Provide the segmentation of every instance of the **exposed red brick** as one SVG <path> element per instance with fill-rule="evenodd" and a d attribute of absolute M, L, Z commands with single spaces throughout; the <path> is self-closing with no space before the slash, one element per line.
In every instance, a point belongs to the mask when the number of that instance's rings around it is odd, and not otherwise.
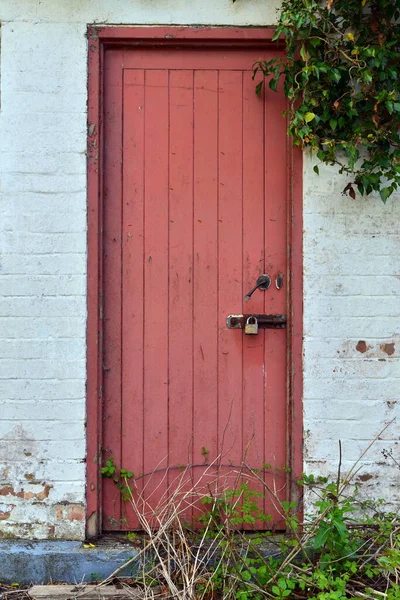
<path fill-rule="evenodd" d="M 365 353 L 367 351 L 368 347 L 365 341 L 364 340 L 360 340 L 357 344 L 356 346 L 356 350 L 361 353 Z"/>
<path fill-rule="evenodd" d="M 82 521 L 84 518 L 84 509 L 82 505 L 76 504 L 72 504 L 67 507 L 67 519 L 70 521 Z"/>
<path fill-rule="evenodd" d="M 48 498 L 50 490 L 52 486 L 46 484 L 41 492 L 36 493 L 23 490 L 16 492 L 13 487 L 9 485 L 3 486 L 0 490 L 0 496 L 6 496 L 10 495 L 18 498 L 22 498 L 26 500 L 34 499 L 37 500 L 42 500 Z"/>
<path fill-rule="evenodd" d="M 386 353 L 388 356 L 392 356 L 394 354 L 395 350 L 395 344 L 393 343 L 385 343 L 387 344 L 382 344 L 380 347 L 382 351 Z"/>
<path fill-rule="evenodd" d="M 373 475 L 369 474 L 363 474 L 359 476 L 359 480 L 363 482 L 369 481 L 369 480 L 373 478 Z"/>

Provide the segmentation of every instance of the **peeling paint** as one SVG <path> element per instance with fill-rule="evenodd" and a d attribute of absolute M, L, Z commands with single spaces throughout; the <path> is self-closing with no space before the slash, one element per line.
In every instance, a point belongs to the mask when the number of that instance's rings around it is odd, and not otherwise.
<path fill-rule="evenodd" d="M 93 538 L 97 536 L 98 530 L 98 516 L 97 511 L 93 511 L 87 518 L 87 533 L 89 538 Z"/>
<path fill-rule="evenodd" d="M 365 473 L 367 474 L 363 474 L 359 475 L 358 479 L 362 482 L 366 482 L 374 478 L 372 474 Z"/>
<path fill-rule="evenodd" d="M 364 340 L 360 340 L 357 344 L 356 346 L 356 350 L 361 353 L 365 353 L 369 348 Z"/>
<path fill-rule="evenodd" d="M 381 350 L 387 354 L 388 356 L 392 356 L 394 354 L 395 350 L 395 345 L 392 341 L 392 343 L 389 343 L 383 344 L 380 346 Z"/>
<path fill-rule="evenodd" d="M 394 409 L 398 402 L 397 400 L 387 400 L 386 403 L 389 409 Z"/>
<path fill-rule="evenodd" d="M 395 355 L 396 349 L 396 343 L 400 341 L 400 335 L 393 335 L 390 339 L 372 340 L 360 340 L 356 343 L 352 340 L 344 341 L 342 347 L 337 349 L 337 353 L 341 358 L 345 358 L 355 356 L 354 349 L 355 347 L 356 352 L 365 355 L 365 358 L 371 358 L 386 359 Z"/>
<path fill-rule="evenodd" d="M 42 490 L 37 492 L 27 491 L 23 490 L 16 492 L 12 485 L 6 485 L 0 488 L 0 496 L 8 496 L 10 495 L 18 498 L 22 498 L 26 500 L 34 499 L 39 500 L 43 500 L 48 498 L 50 490 L 53 486 L 46 484 L 42 484 Z"/>
<path fill-rule="evenodd" d="M 83 521 L 85 516 L 85 510 L 83 506 L 79 504 L 74 504 L 67 507 L 67 519 L 70 521 Z"/>
<path fill-rule="evenodd" d="M 0 504 L 0 521 L 6 520 L 10 518 L 11 513 L 15 506 L 16 505 L 8 504 Z"/>

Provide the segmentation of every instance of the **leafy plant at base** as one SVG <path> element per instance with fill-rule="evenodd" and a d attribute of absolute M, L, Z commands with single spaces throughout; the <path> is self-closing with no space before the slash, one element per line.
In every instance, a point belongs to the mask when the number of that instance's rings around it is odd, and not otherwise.
<path fill-rule="evenodd" d="M 341 445 L 337 480 L 331 483 L 325 478 L 304 474 L 296 483 L 315 497 L 310 515 L 301 520 L 296 502 L 280 501 L 275 482 L 271 488 L 264 478 L 265 468 L 233 467 L 225 481 L 237 482 L 233 488 L 223 486 L 211 466 L 206 466 L 204 474 L 193 486 L 191 465 L 179 470 L 169 494 L 163 496 L 156 507 L 151 506 L 143 495 L 132 472 L 117 467 L 112 458 L 103 466 L 103 475 L 113 480 L 130 506 L 144 535 L 137 533 L 134 541 L 138 553 L 102 583 L 113 580 L 128 565 L 136 565 L 131 582 L 142 587 L 145 598 L 158 596 L 191 600 L 262 600 L 266 598 L 277 600 L 343 600 L 359 598 L 366 600 L 400 600 L 400 520 L 398 515 L 383 512 L 383 501 L 360 500 L 357 486 L 350 488 L 351 480 L 358 471 L 357 462 L 343 478 L 340 473 Z M 278 536 L 257 531 L 258 522 L 267 519 L 262 508 L 266 497 L 286 524 L 287 534 Z M 196 529 L 186 522 L 188 508 L 194 508 L 202 528 Z M 244 524 L 248 531 L 239 531 Z"/>
<path fill-rule="evenodd" d="M 115 464 L 115 460 L 113 456 L 112 456 L 105 462 L 105 466 L 101 468 L 101 473 L 103 477 L 112 479 L 119 490 L 120 490 L 122 498 L 125 501 L 129 500 L 130 494 L 129 480 L 134 477 L 134 473 L 124 468 L 118 469 Z"/>
<path fill-rule="evenodd" d="M 257 62 L 254 66 L 254 77 L 259 72 L 269 79 L 269 87 L 275 91 L 282 77 L 285 96 L 289 99 L 288 120 L 288 132 L 293 138 L 295 144 L 312 150 L 321 162 L 339 167 L 339 171 L 353 177 L 343 190 L 355 199 L 355 188 L 363 195 L 378 191 L 384 203 L 399 186 L 400 178 L 400 0 L 283 0 L 274 40 L 284 37 L 287 57 Z M 256 91 L 260 95 L 264 81 L 256 85 Z M 313 169 L 318 175 L 319 169 L 317 164 Z"/>
<path fill-rule="evenodd" d="M 236 528 L 242 525 L 254 525 L 257 521 L 266 522 L 271 520 L 271 516 L 265 514 L 260 508 L 259 504 L 265 496 L 260 492 L 250 489 L 247 482 L 242 482 L 237 489 L 232 489 L 222 490 L 218 495 L 214 496 L 208 495 L 201 498 L 201 504 L 206 507 L 205 511 L 199 518 L 201 522 L 206 523 L 211 522 L 217 528 L 229 526 Z"/>

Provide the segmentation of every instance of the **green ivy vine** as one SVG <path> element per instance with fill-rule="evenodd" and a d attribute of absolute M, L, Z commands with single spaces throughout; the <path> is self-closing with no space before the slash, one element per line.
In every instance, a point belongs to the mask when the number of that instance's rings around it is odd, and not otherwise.
<path fill-rule="evenodd" d="M 288 121 L 288 132 L 293 138 L 295 144 L 313 150 L 321 163 L 338 166 L 339 172 L 349 175 L 350 181 L 342 191 L 355 199 L 357 189 L 362 196 L 377 191 L 384 203 L 400 184 L 400 0 L 283 0 L 274 40 L 284 36 L 286 47 L 286 58 L 260 61 L 254 65 L 254 78 L 261 72 L 269 81 L 269 87 L 276 92 L 279 81 L 283 79 L 284 93 L 289 100 Z M 260 95 L 265 79 L 255 88 Z M 313 169 L 318 175 L 319 169 L 317 164 Z"/>

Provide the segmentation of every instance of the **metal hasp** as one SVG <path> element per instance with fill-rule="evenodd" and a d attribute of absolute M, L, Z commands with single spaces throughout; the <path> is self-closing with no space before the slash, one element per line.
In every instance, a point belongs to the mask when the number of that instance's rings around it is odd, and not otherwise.
<path fill-rule="evenodd" d="M 284 329 L 286 326 L 287 320 L 285 315 L 281 314 L 239 314 L 237 315 L 229 315 L 226 320 L 227 327 L 231 329 L 244 329 L 249 318 L 255 318 L 259 328 L 270 329 Z"/>

